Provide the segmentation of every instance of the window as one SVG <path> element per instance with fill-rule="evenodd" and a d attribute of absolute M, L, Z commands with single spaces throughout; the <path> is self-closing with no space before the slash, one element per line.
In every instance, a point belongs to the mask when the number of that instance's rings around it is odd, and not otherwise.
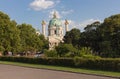
<path fill-rule="evenodd" d="M 57 31 L 55 29 L 54 33 L 57 34 Z"/>

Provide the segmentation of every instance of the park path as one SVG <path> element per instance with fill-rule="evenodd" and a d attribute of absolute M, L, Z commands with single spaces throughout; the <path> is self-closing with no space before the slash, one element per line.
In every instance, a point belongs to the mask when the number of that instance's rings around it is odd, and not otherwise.
<path fill-rule="evenodd" d="M 30 68 L 15 66 L 8 65 L 4 65 L 0 64 L 0 79 L 114 79 L 116 78 L 105 77 L 97 76 L 89 75 L 81 74 L 71 73 L 59 71 L 48 70 L 42 69 L 38 69 Z"/>

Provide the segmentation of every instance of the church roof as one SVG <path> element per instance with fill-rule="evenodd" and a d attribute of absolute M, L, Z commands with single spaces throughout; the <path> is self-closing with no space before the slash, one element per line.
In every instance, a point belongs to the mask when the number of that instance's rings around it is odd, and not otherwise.
<path fill-rule="evenodd" d="M 54 18 L 50 20 L 49 25 L 51 27 L 55 26 L 58 27 L 62 26 L 62 24 L 61 20 L 57 18 Z"/>
<path fill-rule="evenodd" d="M 57 16 L 55 12 L 53 15 L 53 17 L 49 22 L 49 27 L 55 27 L 53 26 L 57 27 L 61 27 L 62 26 L 62 22 L 59 18 L 58 20 Z"/>

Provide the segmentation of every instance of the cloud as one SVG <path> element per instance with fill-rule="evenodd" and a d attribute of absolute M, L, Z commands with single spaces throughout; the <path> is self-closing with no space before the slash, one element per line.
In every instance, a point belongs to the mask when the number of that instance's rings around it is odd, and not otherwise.
<path fill-rule="evenodd" d="M 69 24 L 69 30 L 74 29 L 72 28 L 77 28 L 81 30 L 81 32 L 83 32 L 85 27 L 89 24 L 91 24 L 96 21 L 98 21 L 103 22 L 101 20 L 97 19 L 89 19 L 81 22 L 77 22 L 72 20 L 68 20 Z M 64 24 L 65 20 L 62 20 L 62 23 L 64 27 Z"/>
<path fill-rule="evenodd" d="M 68 27 L 69 25 L 69 30 L 73 29 L 71 28 L 76 28 L 79 24 L 76 22 L 72 20 L 70 20 L 68 19 L 69 24 Z M 64 25 L 61 26 L 65 27 L 65 20 L 62 20 L 62 24 Z"/>
<path fill-rule="evenodd" d="M 68 10 L 66 11 L 62 11 L 61 14 L 65 15 L 75 12 L 72 10 Z"/>
<path fill-rule="evenodd" d="M 49 12 L 49 18 L 53 18 L 54 11 L 55 13 L 56 11 L 57 18 L 61 18 L 60 12 L 56 10 L 53 10 Z"/>
<path fill-rule="evenodd" d="M 81 30 L 79 27 L 79 22 L 78 22 L 72 20 L 68 20 L 69 24 L 69 29 L 77 28 Z"/>
<path fill-rule="evenodd" d="M 96 21 L 103 22 L 101 20 L 97 19 L 88 19 L 80 22 L 68 19 L 69 25 L 69 30 L 71 30 L 73 28 L 77 28 L 81 30 L 81 32 L 83 32 L 85 27 L 89 24 L 91 24 Z M 56 13 L 58 18 L 62 18 L 62 23 L 64 27 L 65 25 L 64 26 L 65 21 L 65 18 L 63 18 L 61 17 L 65 15 L 62 14 L 67 14 L 71 12 L 73 12 L 73 10 L 66 11 L 62 11 L 60 12 L 56 10 L 53 10 L 49 12 L 49 19 L 53 18 L 53 15 L 55 11 Z M 49 21 L 49 20 L 48 19 L 48 21 Z"/>
<path fill-rule="evenodd" d="M 55 0 L 57 1 L 53 0 L 35 0 L 31 3 L 30 4 L 30 8 L 36 11 L 39 11 L 47 9 L 55 6 L 56 4 L 60 3 L 60 0 Z"/>
<path fill-rule="evenodd" d="M 89 19 L 87 20 L 86 20 L 82 22 L 80 22 L 79 27 L 81 30 L 82 31 L 84 31 L 84 28 L 89 24 L 91 24 L 96 21 L 103 22 L 101 20 L 97 19 Z"/>
<path fill-rule="evenodd" d="M 60 4 L 60 0 L 56 0 L 57 5 L 59 2 Z"/>
<path fill-rule="evenodd" d="M 75 12 L 73 10 L 63 11 L 53 10 L 49 12 L 49 18 L 52 18 L 54 13 L 55 11 L 56 13 L 58 18 L 62 18 L 64 16 L 73 12 Z"/>

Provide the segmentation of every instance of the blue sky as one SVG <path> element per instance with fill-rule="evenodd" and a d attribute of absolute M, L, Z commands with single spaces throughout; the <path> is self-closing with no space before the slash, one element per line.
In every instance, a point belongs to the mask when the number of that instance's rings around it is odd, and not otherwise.
<path fill-rule="evenodd" d="M 61 19 L 63 21 L 65 20 L 63 19 L 68 19 L 70 23 L 69 28 L 70 26 L 70 29 L 74 27 L 81 29 L 79 30 L 83 30 L 83 29 L 86 25 L 91 23 L 97 20 L 102 22 L 105 18 L 115 14 L 119 14 L 120 12 L 120 0 L 1 0 L 0 3 L 0 11 L 1 11 L 9 15 L 12 20 L 16 20 L 18 24 L 24 23 L 31 24 L 34 28 L 39 29 L 41 29 L 41 21 L 44 20 L 48 23 L 51 18 L 51 13 L 52 15 L 53 11 L 56 11 L 58 15 Z"/>

